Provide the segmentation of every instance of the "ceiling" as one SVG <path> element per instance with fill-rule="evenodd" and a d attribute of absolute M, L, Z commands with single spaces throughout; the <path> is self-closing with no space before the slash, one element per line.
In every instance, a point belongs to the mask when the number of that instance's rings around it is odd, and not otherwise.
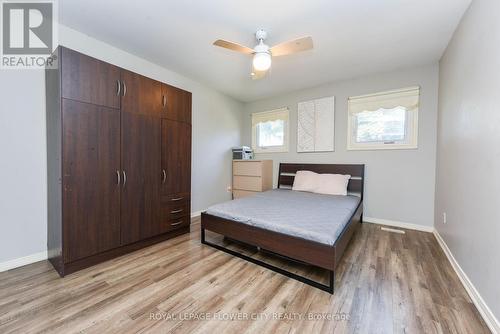
<path fill-rule="evenodd" d="M 112 0 L 60 0 L 60 22 L 67 26 L 165 67 L 195 79 L 243 102 L 252 101 L 337 80 L 435 62 L 441 57 L 461 17 L 472 0 L 255 0 L 249 1 L 239 0 L 150 0 L 134 1 Z M 274 58 L 271 72 L 264 80 L 251 80 L 251 57 L 213 46 L 213 41 L 219 38 L 237 42 L 251 47 L 255 46 L 254 31 L 263 27 L 268 33 L 267 44 L 272 45 L 291 39 L 308 35 L 313 36 L 314 50 L 284 57 Z"/>

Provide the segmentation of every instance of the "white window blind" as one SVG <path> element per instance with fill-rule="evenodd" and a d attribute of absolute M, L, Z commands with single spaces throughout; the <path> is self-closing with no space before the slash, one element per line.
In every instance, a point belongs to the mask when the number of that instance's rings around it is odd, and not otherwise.
<path fill-rule="evenodd" d="M 252 147 L 256 153 L 284 152 L 288 152 L 288 134 L 289 112 L 288 108 L 282 108 L 265 112 L 253 113 L 252 116 Z"/>
<path fill-rule="evenodd" d="M 402 89 L 361 96 L 350 97 L 348 101 L 348 150 L 389 149 L 413 149 L 417 148 L 418 133 L 418 115 L 420 91 L 420 87 L 411 87 Z"/>

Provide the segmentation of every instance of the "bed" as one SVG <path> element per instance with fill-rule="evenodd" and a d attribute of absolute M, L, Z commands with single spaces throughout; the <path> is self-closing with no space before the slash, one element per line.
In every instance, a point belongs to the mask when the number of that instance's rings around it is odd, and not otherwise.
<path fill-rule="evenodd" d="M 201 242 L 205 244 L 239 257 L 333 294 L 335 269 L 353 234 L 362 221 L 364 177 L 364 165 L 314 164 L 299 164 L 281 163 L 279 170 L 278 185 L 277 189 L 261 193 L 248 197 L 212 206 L 201 214 Z M 329 285 L 323 284 L 209 241 L 205 237 L 205 230 L 214 232 L 226 237 L 296 261 L 326 269 L 329 274 Z M 348 196 L 324 195 L 291 190 L 296 172 L 306 170 L 318 173 L 343 174 L 351 175 L 348 185 Z"/>

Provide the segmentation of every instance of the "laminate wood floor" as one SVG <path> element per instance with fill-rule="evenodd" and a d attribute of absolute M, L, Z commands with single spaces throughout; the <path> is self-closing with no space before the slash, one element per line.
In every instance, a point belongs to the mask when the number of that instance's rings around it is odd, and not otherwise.
<path fill-rule="evenodd" d="M 207 246 L 201 246 L 199 239 L 199 225 L 195 220 L 190 233 L 81 271 L 61 279 L 46 260 L 0 274 L 0 333 L 138 333 L 243 333 L 485 333 L 490 333 L 484 323 L 432 234 L 408 230 L 404 235 L 379 230 L 380 226 L 364 223 L 356 233 L 337 270 L 334 296 Z M 305 266 L 293 266 L 284 262 L 289 268 L 308 273 L 320 279 L 321 271 Z M 269 256 L 270 261 L 278 263 L 283 261 Z M 255 253 L 258 257 L 265 258 L 265 254 Z"/>

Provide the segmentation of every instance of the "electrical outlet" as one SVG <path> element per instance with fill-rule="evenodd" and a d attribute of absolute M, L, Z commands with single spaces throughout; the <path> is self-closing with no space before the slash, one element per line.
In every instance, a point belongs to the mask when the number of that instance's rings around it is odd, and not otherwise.
<path fill-rule="evenodd" d="M 231 192 L 232 190 L 232 188 L 229 184 L 226 189 L 227 192 Z"/>
<path fill-rule="evenodd" d="M 443 212 L 443 224 L 447 224 L 447 213 L 445 212 Z"/>

